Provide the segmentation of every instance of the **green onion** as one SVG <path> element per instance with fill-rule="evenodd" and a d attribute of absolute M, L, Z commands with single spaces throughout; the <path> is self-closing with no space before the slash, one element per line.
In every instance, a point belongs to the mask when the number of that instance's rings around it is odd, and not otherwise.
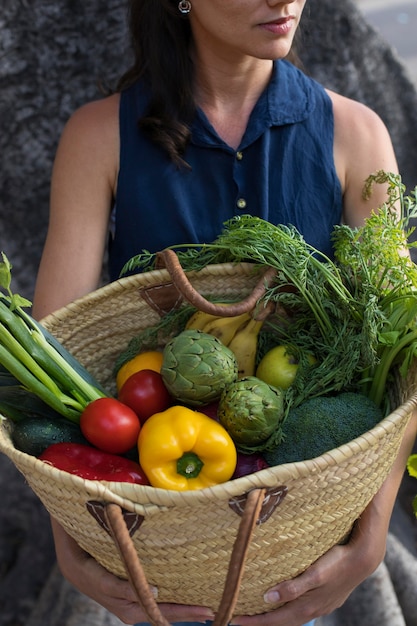
<path fill-rule="evenodd" d="M 32 304 L 17 294 L 11 292 L 11 265 L 3 252 L 0 266 L 0 285 L 7 294 L 0 296 L 0 363 L 13 377 L 11 387 L 15 389 L 17 384 L 22 388 L 42 401 L 54 411 L 72 421 L 78 422 L 83 409 L 93 400 L 108 395 L 81 364 L 65 350 L 66 349 L 22 308 Z M 7 397 L 7 387 L 3 384 L 0 389 L 0 407 L 3 396 L 3 407 L 9 405 L 13 396 L 12 389 Z M 9 410 L 14 416 L 16 411 Z"/>

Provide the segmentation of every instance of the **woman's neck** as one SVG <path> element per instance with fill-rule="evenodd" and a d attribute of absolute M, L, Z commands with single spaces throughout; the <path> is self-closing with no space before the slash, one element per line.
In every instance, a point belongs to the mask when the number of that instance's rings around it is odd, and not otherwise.
<path fill-rule="evenodd" d="M 240 143 L 246 128 L 251 112 L 270 79 L 273 65 L 272 61 L 249 58 L 238 64 L 228 65 L 227 63 L 217 64 L 198 63 L 196 74 L 196 103 L 203 111 L 218 134 L 227 144 L 236 149 Z"/>

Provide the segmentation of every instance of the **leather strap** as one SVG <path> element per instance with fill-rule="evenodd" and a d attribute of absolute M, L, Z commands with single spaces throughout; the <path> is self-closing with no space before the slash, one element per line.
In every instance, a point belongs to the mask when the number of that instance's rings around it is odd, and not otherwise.
<path fill-rule="evenodd" d="M 243 575 L 244 567 L 254 528 L 258 519 L 265 495 L 265 489 L 256 489 L 249 492 L 244 510 L 230 559 L 228 571 L 221 601 L 212 626 L 227 626 L 233 615 L 238 598 L 240 589 L 240 585 Z"/>
<path fill-rule="evenodd" d="M 162 614 L 151 591 L 144 572 L 143 568 L 132 541 L 124 519 L 121 507 L 115 503 L 110 503 L 105 506 L 104 514 L 112 536 L 124 564 L 129 581 L 136 594 L 142 608 L 145 612 L 150 623 L 154 626 L 171 626 Z"/>
<path fill-rule="evenodd" d="M 157 253 L 159 266 L 163 265 L 167 269 L 173 283 L 183 298 L 198 309 L 210 314 L 226 317 L 233 317 L 252 310 L 256 305 L 259 300 L 265 293 L 268 286 L 271 285 L 276 275 L 276 270 L 271 267 L 268 268 L 258 282 L 250 295 L 243 300 L 226 306 L 218 303 L 211 302 L 202 296 L 191 284 L 179 261 L 177 254 L 172 249 L 166 249 Z M 272 310 L 268 306 L 265 316 Z M 255 319 L 261 319 L 257 315 Z"/>

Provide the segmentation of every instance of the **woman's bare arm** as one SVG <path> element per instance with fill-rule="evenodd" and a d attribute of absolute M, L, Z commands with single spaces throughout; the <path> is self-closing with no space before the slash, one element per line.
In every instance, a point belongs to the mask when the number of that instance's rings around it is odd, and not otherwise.
<path fill-rule="evenodd" d="M 48 231 L 37 280 L 34 299 L 33 312 L 35 317 L 40 318 L 94 289 L 98 286 L 102 270 L 102 265 L 108 234 L 109 217 L 115 190 L 118 171 L 119 147 L 118 114 L 118 96 L 112 96 L 101 101 L 94 102 L 84 106 L 71 117 L 62 134 L 54 165 L 51 186 L 50 218 Z"/>

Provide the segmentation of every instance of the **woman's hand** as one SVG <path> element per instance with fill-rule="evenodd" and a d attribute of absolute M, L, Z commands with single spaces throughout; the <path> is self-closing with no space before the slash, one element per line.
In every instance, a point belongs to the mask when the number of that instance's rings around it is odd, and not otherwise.
<path fill-rule="evenodd" d="M 128 582 L 113 575 L 101 566 L 68 535 L 56 520 L 51 519 L 58 564 L 64 577 L 77 589 L 101 605 L 125 623 L 130 624 L 149 621 L 139 604 L 135 593 Z M 173 604 L 159 604 L 160 610 L 169 622 L 194 621 L 204 622 L 213 618 L 213 613 L 208 608 Z M 152 589 L 156 596 L 158 590 Z"/>
<path fill-rule="evenodd" d="M 348 544 L 341 546 L 336 546 L 329 551 L 301 575 L 292 580 L 281 583 L 269 590 L 265 596 L 265 601 L 275 604 L 279 602 L 284 603 L 282 607 L 270 612 L 252 617 L 235 617 L 230 623 L 242 626 L 301 626 L 313 619 L 330 613 L 341 606 L 357 585 L 361 583 L 376 568 L 383 557 L 385 544 L 384 537 L 377 537 L 373 543 L 369 543 L 359 525 L 355 529 Z"/>

